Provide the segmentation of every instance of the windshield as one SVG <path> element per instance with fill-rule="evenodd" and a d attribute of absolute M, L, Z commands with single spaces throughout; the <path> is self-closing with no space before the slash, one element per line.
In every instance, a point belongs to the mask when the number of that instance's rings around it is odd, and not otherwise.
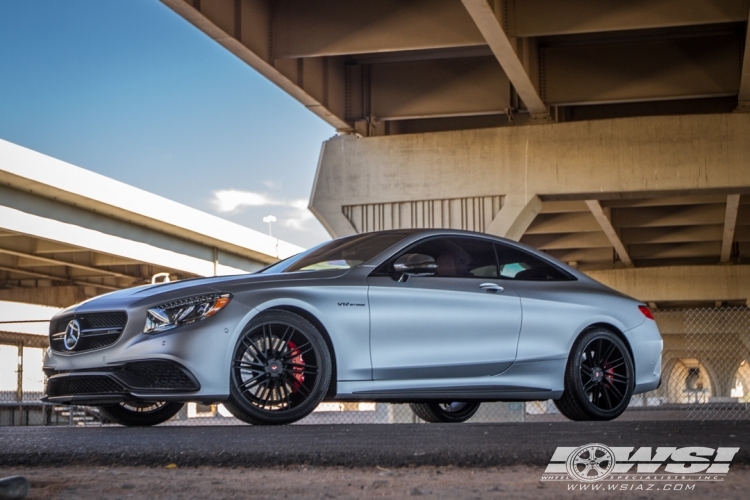
<path fill-rule="evenodd" d="M 334 240 L 310 251 L 281 272 L 312 271 L 342 269 L 350 269 L 371 259 L 398 241 L 405 237 L 409 232 L 400 232 L 376 233 L 371 233 L 346 237 Z"/>

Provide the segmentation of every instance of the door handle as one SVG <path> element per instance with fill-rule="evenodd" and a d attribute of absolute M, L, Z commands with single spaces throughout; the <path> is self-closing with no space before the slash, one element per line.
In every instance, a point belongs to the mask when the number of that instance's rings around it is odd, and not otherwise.
<path fill-rule="evenodd" d="M 494 283 L 482 283 L 484 284 L 480 284 L 480 288 L 485 291 L 495 293 L 501 293 L 504 291 L 504 287 Z"/>

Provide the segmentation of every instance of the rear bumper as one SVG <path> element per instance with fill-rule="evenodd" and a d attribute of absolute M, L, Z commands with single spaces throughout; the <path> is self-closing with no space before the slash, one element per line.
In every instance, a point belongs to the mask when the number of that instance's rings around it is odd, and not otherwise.
<path fill-rule="evenodd" d="M 661 377 L 663 341 L 655 321 L 647 319 L 643 324 L 624 333 L 633 352 L 633 359 L 635 367 L 636 381 L 633 394 L 637 394 L 654 390 L 661 384 Z"/>
<path fill-rule="evenodd" d="M 190 400 L 190 395 L 200 391 L 200 383 L 190 371 L 176 362 L 164 360 L 139 360 L 118 365 L 77 371 L 57 372 L 50 370 L 45 371 L 48 377 L 45 389 L 45 396 L 42 401 L 60 404 L 111 404 L 131 400 L 147 401 L 182 400 Z"/>

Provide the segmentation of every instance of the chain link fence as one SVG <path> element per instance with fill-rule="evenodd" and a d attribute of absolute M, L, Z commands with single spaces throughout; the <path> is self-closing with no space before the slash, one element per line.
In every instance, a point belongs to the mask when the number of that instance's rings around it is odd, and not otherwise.
<path fill-rule="evenodd" d="M 720 307 L 666 311 L 659 315 L 659 326 L 664 329 L 665 347 L 663 357 L 663 384 L 659 397 L 669 405 L 686 407 L 687 419 L 698 420 L 709 420 L 748 419 L 750 394 L 750 307 Z"/>
<path fill-rule="evenodd" d="M 628 409 L 618 420 L 733 420 L 750 419 L 750 307 L 689 308 L 653 311 L 664 338 L 662 365 L 662 383 L 658 390 L 634 396 Z M 104 425 L 95 407 L 46 405 L 39 401 L 43 390 L 42 357 L 43 349 L 25 338 L 11 342 L 7 335 L 0 337 L 0 425 Z M 310 415 L 296 424 L 347 424 L 424 423 L 411 410 L 408 404 L 324 402 Z M 552 401 L 483 403 L 470 422 L 537 422 L 566 420 L 556 409 Z M 164 425 L 241 425 L 222 405 L 205 405 L 189 403 L 175 417 Z"/>

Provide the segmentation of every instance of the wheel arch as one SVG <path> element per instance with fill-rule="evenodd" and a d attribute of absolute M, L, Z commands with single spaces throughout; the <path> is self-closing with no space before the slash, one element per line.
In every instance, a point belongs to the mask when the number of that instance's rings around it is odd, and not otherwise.
<path fill-rule="evenodd" d="M 258 315 L 275 310 L 280 310 L 292 313 L 302 317 L 314 325 L 319 330 L 325 341 L 331 356 L 331 364 L 332 368 L 331 379 L 328 390 L 324 398 L 326 400 L 334 397 L 337 392 L 337 368 L 336 353 L 329 333 L 326 328 L 317 316 L 301 307 L 290 305 L 273 305 L 259 312 Z"/>

